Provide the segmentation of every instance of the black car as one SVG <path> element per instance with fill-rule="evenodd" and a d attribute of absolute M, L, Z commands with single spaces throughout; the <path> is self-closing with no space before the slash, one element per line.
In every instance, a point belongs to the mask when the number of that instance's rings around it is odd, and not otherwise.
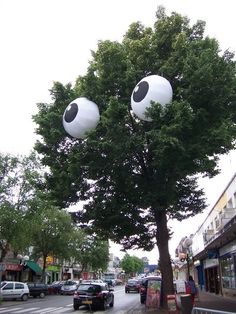
<path fill-rule="evenodd" d="M 94 310 L 99 309 L 103 311 L 105 310 L 107 306 L 113 307 L 114 303 L 114 295 L 113 293 L 114 289 L 110 289 L 106 283 L 97 283 L 91 282 L 93 283 L 82 283 L 78 286 L 77 290 L 74 294 L 73 303 L 74 310 L 78 310 L 80 306 L 84 305 L 89 306 L 90 309 Z"/>
<path fill-rule="evenodd" d="M 44 298 L 46 294 L 47 296 L 48 294 L 48 285 L 43 283 L 27 283 L 27 284 L 29 288 L 29 295 L 35 298 L 37 297 Z"/>
<path fill-rule="evenodd" d="M 135 292 L 139 293 L 140 289 L 140 281 L 136 279 L 129 279 L 126 284 L 125 287 L 125 293 L 134 292 Z"/>
<path fill-rule="evenodd" d="M 143 278 L 140 285 L 140 301 L 141 303 L 145 303 L 146 301 L 147 292 L 148 284 L 149 281 L 158 281 L 160 284 L 161 287 L 161 280 L 162 280 L 160 276 L 148 276 L 144 278 Z"/>

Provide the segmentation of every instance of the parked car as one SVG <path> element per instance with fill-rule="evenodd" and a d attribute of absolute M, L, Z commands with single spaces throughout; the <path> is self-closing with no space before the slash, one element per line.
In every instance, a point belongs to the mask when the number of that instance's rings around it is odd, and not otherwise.
<path fill-rule="evenodd" d="M 120 279 L 116 279 L 116 283 L 114 284 L 119 285 L 123 285 L 123 281 Z"/>
<path fill-rule="evenodd" d="M 30 296 L 34 297 L 34 298 L 38 297 L 43 298 L 46 296 L 44 295 L 48 295 L 49 291 L 48 293 L 48 285 L 43 283 L 28 283 L 29 291 Z"/>
<path fill-rule="evenodd" d="M 161 280 L 162 280 L 160 276 L 148 276 L 144 278 L 143 278 L 140 284 L 140 301 L 141 303 L 145 303 L 146 301 L 147 292 L 148 284 L 149 280 L 153 281 L 157 281 L 160 282 L 160 286 L 161 284 Z"/>
<path fill-rule="evenodd" d="M 99 309 L 103 311 L 105 310 L 107 306 L 113 307 L 114 305 L 114 295 L 113 293 L 114 289 L 109 288 L 107 283 L 96 283 L 92 282 L 94 283 L 81 283 L 78 287 L 77 291 L 74 293 L 73 304 L 74 310 L 78 310 L 80 306 L 85 305 L 89 306 L 92 310 L 94 310 Z"/>
<path fill-rule="evenodd" d="M 107 279 L 103 279 L 104 282 L 108 284 L 109 287 L 114 287 L 116 283 L 116 280 L 115 279 L 111 279 L 105 278 Z"/>
<path fill-rule="evenodd" d="M 79 284 L 79 282 L 78 281 L 68 280 L 62 285 L 60 292 L 61 295 L 73 295 L 75 291 L 76 291 Z"/>
<path fill-rule="evenodd" d="M 49 294 L 60 294 L 61 288 L 64 285 L 65 281 L 55 281 L 50 285 L 48 287 Z"/>
<path fill-rule="evenodd" d="M 94 282 L 99 283 L 104 283 L 104 281 L 100 279 L 89 279 L 87 280 L 82 280 L 81 283 L 90 283 Z"/>
<path fill-rule="evenodd" d="M 134 292 L 135 292 L 139 293 L 140 289 L 140 281 L 136 279 L 129 279 L 125 285 L 125 293 Z"/>
<path fill-rule="evenodd" d="M 22 282 L 8 281 L 3 281 L 0 286 L 1 296 L 1 297 L 3 300 L 16 299 L 20 299 L 24 301 L 25 301 L 28 299 L 29 293 L 29 289 L 27 284 Z"/>

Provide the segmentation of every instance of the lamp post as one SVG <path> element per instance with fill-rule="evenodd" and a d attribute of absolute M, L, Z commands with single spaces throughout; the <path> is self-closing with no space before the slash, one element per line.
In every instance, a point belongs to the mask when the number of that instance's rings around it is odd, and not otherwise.
<path fill-rule="evenodd" d="M 186 238 L 185 240 L 184 240 L 182 245 L 185 250 L 186 248 L 186 254 L 187 270 L 187 279 L 189 278 L 190 274 L 190 267 L 189 263 L 190 259 L 189 254 L 189 248 L 191 247 L 192 243 L 192 239 L 187 237 Z"/>
<path fill-rule="evenodd" d="M 20 265 L 25 266 L 27 265 L 27 261 L 29 261 L 29 256 L 27 255 L 24 256 L 20 254 L 19 255 L 18 253 L 17 258 L 19 261 L 19 263 Z M 20 281 L 22 281 L 22 277 L 24 276 L 22 276 L 23 270 L 23 266 L 22 268 L 20 275 Z"/>

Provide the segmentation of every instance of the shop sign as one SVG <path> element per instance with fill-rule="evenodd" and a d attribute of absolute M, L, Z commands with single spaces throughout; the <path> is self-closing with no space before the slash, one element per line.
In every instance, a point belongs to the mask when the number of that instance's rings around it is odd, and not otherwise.
<path fill-rule="evenodd" d="M 177 280 L 175 281 L 176 293 L 186 293 L 186 288 L 185 281 L 183 280 Z"/>
<path fill-rule="evenodd" d="M 234 241 L 233 241 L 230 243 L 226 245 L 221 248 L 220 248 L 219 252 L 220 250 L 220 256 L 222 256 L 228 253 L 235 252 L 236 250 L 236 240 Z"/>
<path fill-rule="evenodd" d="M 22 265 L 18 264 L 13 264 L 7 263 L 5 264 L 6 266 L 6 270 L 11 271 L 21 271 L 22 269 Z"/>
<path fill-rule="evenodd" d="M 204 269 L 217 266 L 219 265 L 219 260 L 217 259 L 207 259 L 205 260 L 204 261 Z"/>
<path fill-rule="evenodd" d="M 51 256 L 47 256 L 46 261 L 46 263 L 50 265 L 53 264 L 53 257 Z"/>
<path fill-rule="evenodd" d="M 58 272 L 60 271 L 60 266 L 52 265 L 48 265 L 47 270 L 47 271 Z"/>
<path fill-rule="evenodd" d="M 178 308 L 177 310 L 176 297 L 175 295 L 167 295 L 167 299 L 168 313 L 175 314 L 179 313 Z"/>
<path fill-rule="evenodd" d="M 152 280 L 148 280 L 147 295 L 146 302 L 146 306 L 149 308 L 156 308 L 156 309 L 160 307 L 160 301 L 161 285 L 161 281 Z"/>

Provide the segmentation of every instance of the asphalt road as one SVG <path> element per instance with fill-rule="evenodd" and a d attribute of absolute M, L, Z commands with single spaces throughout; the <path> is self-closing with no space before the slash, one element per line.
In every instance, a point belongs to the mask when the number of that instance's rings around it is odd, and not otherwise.
<path fill-rule="evenodd" d="M 74 311 L 73 306 L 73 296 L 49 295 L 43 299 L 35 298 L 37 299 L 31 298 L 27 301 L 4 301 L 0 306 L 0 314 L 47 314 L 51 313 L 58 314 L 63 313 L 67 314 L 74 313 L 78 312 L 79 314 L 92 313 L 89 309 L 85 307 L 80 307 L 79 311 Z M 139 304 L 139 293 L 125 293 L 124 286 L 117 286 L 114 290 L 115 299 L 113 308 L 108 307 L 106 310 L 106 313 L 113 314 L 118 314 L 124 313 L 130 310 L 135 307 Z M 104 313 L 104 311 L 96 311 L 96 313 Z"/>

